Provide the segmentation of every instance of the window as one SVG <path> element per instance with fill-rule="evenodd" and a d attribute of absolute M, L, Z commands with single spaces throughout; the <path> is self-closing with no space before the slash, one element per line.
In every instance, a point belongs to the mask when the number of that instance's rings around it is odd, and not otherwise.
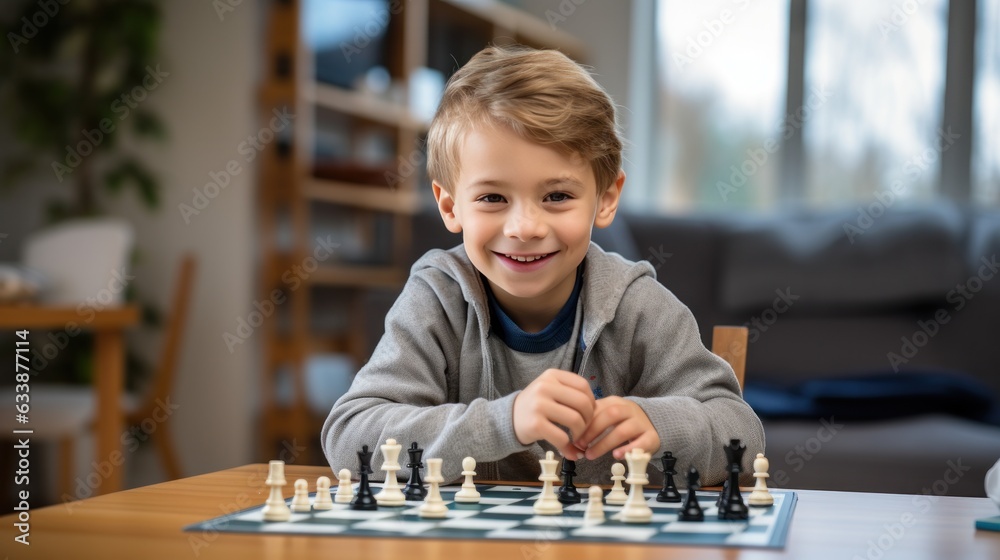
<path fill-rule="evenodd" d="M 652 148 L 647 168 L 652 178 L 645 196 L 626 199 L 636 210 L 652 209 L 660 211 L 770 209 L 779 205 L 814 207 L 853 206 L 891 190 L 895 201 L 925 203 L 946 195 L 964 201 L 1000 205 L 1000 0 L 978 0 L 976 13 L 958 8 L 949 21 L 950 6 L 967 7 L 964 0 L 897 0 L 887 3 L 858 0 L 789 0 L 785 2 L 718 0 L 700 3 L 666 0 L 633 4 L 656 18 L 655 40 L 659 83 L 651 111 L 658 124 L 648 135 Z M 942 125 L 963 118 L 953 108 L 973 106 L 971 135 L 966 109 L 964 127 Z M 968 38 L 976 34 L 974 84 L 967 71 L 971 55 Z"/>
<path fill-rule="evenodd" d="M 953 138 L 941 129 L 945 73 L 947 6 L 945 0 L 924 0 L 911 5 L 860 0 L 811 0 L 806 31 L 805 92 L 824 90 L 829 97 L 803 126 L 807 185 L 799 196 L 807 205 L 824 206 L 873 197 L 875 191 L 893 190 L 894 200 L 930 199 L 934 195 L 940 174 L 940 152 L 953 146 Z"/>
<path fill-rule="evenodd" d="M 657 23 L 660 75 L 660 126 L 655 128 L 658 158 L 654 158 L 654 179 L 659 188 L 654 188 L 648 204 L 660 210 L 677 210 L 691 207 L 714 208 L 766 207 L 774 202 L 780 167 L 775 159 L 781 155 L 764 148 L 780 142 L 785 100 L 788 4 L 780 2 L 751 3 L 743 1 L 715 0 L 698 3 L 670 0 L 658 3 Z"/>

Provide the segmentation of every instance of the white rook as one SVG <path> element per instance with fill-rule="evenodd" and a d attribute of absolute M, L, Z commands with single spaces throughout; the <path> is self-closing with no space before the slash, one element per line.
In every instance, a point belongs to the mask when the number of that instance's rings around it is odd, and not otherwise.
<path fill-rule="evenodd" d="M 264 484 L 270 488 L 269 496 L 262 511 L 264 521 L 286 521 L 290 519 L 291 512 L 283 497 L 282 489 L 286 482 L 284 475 L 284 462 L 279 460 L 274 460 L 269 462 L 269 474 Z"/>

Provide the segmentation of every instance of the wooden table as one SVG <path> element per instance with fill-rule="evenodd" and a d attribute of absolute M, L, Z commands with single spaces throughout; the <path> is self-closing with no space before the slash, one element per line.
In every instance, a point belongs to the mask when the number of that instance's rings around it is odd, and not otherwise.
<path fill-rule="evenodd" d="M 608 560 L 658 558 L 761 559 L 765 558 L 840 559 L 869 558 L 869 548 L 884 544 L 887 550 L 873 550 L 871 559 L 881 552 L 881 559 L 1000 559 L 1000 533 L 974 530 L 974 519 L 997 514 L 997 507 L 985 498 L 936 497 L 926 513 L 914 503 L 915 496 L 889 494 L 800 491 L 785 551 L 580 543 L 553 543 L 296 536 L 182 532 L 184 526 L 263 503 L 268 495 L 263 483 L 267 475 L 267 465 L 260 463 L 31 511 L 30 548 L 14 543 L 13 516 L 1 518 L 3 550 L 12 552 L 12 558 L 62 558 L 223 559 L 392 558 L 403 560 L 414 558 L 490 560 L 494 559 L 551 558 Z M 329 468 L 287 465 L 288 497 L 292 480 L 302 477 L 310 480 L 310 492 L 318 475 L 334 476 Z"/>
<path fill-rule="evenodd" d="M 122 459 L 121 440 L 124 428 L 121 401 L 124 384 L 124 368 L 125 360 L 124 329 L 139 323 L 139 310 L 137 306 L 110 307 L 99 310 L 89 307 L 79 310 L 75 308 L 28 305 L 14 306 L 0 306 L 0 330 L 11 331 L 26 329 L 64 330 L 72 336 L 76 329 L 93 331 L 95 335 L 95 358 L 96 420 L 95 427 L 96 453 L 95 460 L 108 462 L 116 466 L 102 478 L 101 485 L 94 490 L 98 494 L 104 494 L 120 490 L 122 486 L 122 469 L 117 467 Z M 5 358 L 13 358 L 13 348 L 7 355 L 0 353 Z"/>

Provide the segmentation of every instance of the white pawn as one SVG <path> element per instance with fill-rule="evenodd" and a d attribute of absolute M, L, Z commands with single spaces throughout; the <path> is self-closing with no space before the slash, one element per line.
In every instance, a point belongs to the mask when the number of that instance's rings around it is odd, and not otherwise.
<path fill-rule="evenodd" d="M 321 476 L 317 479 L 316 488 L 317 489 L 315 499 L 312 506 L 314 510 L 329 510 L 333 508 L 333 502 L 330 493 L 330 488 L 331 482 L 329 477 L 325 476 Z"/>
<path fill-rule="evenodd" d="M 282 488 L 286 483 L 284 475 L 284 461 L 273 460 L 269 462 L 269 472 L 265 483 L 270 489 L 269 496 L 262 511 L 264 521 L 289 521 L 291 513 L 283 497 Z"/>
<path fill-rule="evenodd" d="M 299 479 L 295 481 L 294 486 L 295 493 L 291 505 L 291 510 L 295 512 L 307 512 L 311 511 L 311 507 L 308 489 L 308 482 L 304 479 Z"/>
<path fill-rule="evenodd" d="M 480 494 L 477 490 L 473 480 L 475 474 L 476 462 L 474 458 L 470 457 L 465 457 L 462 464 L 463 468 L 462 475 L 466 477 L 460 491 L 455 494 L 454 498 L 456 502 L 467 503 L 478 503 L 480 499 Z"/>
<path fill-rule="evenodd" d="M 766 484 L 766 479 L 770 477 L 768 473 L 769 467 L 769 462 L 762 453 L 757 453 L 753 466 L 755 471 L 753 475 L 756 479 L 756 484 L 748 499 L 748 504 L 751 506 L 765 507 L 773 505 L 773 497 L 770 493 Z"/>
<path fill-rule="evenodd" d="M 607 504 L 618 505 L 623 505 L 627 500 L 628 496 L 624 489 L 622 482 L 627 478 L 624 476 L 625 470 L 623 463 L 614 463 L 612 466 L 612 474 L 611 479 L 614 483 L 611 491 L 605 499 Z"/>
<path fill-rule="evenodd" d="M 620 516 L 621 520 L 628 523 L 649 523 L 652 519 L 652 511 L 643 493 L 643 487 L 648 484 L 647 467 L 652 455 L 639 448 L 634 448 L 624 456 L 629 464 L 629 475 L 625 482 L 630 485 L 628 498 L 621 511 Z"/>
<path fill-rule="evenodd" d="M 584 517 L 584 525 L 592 525 L 604 522 L 605 516 L 603 505 L 603 490 L 598 486 L 592 485 L 589 490 L 589 497 Z"/>
<path fill-rule="evenodd" d="M 555 472 L 560 460 L 555 459 L 553 451 L 547 451 L 545 458 L 539 461 L 541 466 L 542 473 L 538 479 L 543 482 L 543 487 L 542 492 L 533 505 L 534 512 L 539 515 L 559 515 L 563 513 L 563 506 L 559 501 L 554 489 L 554 483 L 559 481 L 559 477 Z"/>
<path fill-rule="evenodd" d="M 354 497 L 354 493 L 351 478 L 351 472 L 346 468 L 339 471 L 338 476 L 338 488 L 335 497 L 335 503 L 350 503 Z"/>
<path fill-rule="evenodd" d="M 423 518 L 443 518 L 447 516 L 448 509 L 443 500 L 440 493 L 440 483 L 444 481 L 441 474 L 442 458 L 431 458 L 426 461 L 428 475 L 423 479 L 429 484 L 429 488 L 427 496 L 418 510 L 419 516 Z"/>
<path fill-rule="evenodd" d="M 386 439 L 386 443 L 380 447 L 385 460 L 381 468 L 386 474 L 383 489 L 374 497 L 380 506 L 401 506 L 405 505 L 405 497 L 398 483 L 396 472 L 401 469 L 397 460 L 402 447 L 395 439 Z"/>

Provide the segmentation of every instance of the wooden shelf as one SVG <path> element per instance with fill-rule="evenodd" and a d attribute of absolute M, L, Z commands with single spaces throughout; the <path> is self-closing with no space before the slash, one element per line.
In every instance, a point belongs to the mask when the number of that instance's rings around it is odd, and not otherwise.
<path fill-rule="evenodd" d="M 426 131 L 430 123 L 419 119 L 412 115 L 407 107 L 372 96 L 326 84 L 318 83 L 302 85 L 302 100 L 313 103 L 316 107 L 330 109 L 360 118 L 390 126 L 403 128 L 419 132 Z"/>
<path fill-rule="evenodd" d="M 391 189 L 387 187 L 372 185 L 363 185 L 310 177 L 303 181 L 302 189 L 303 195 L 312 200 L 365 208 L 371 210 L 414 215 L 419 209 L 417 193 L 412 189 L 401 188 Z"/>
<path fill-rule="evenodd" d="M 349 333 L 332 334 L 310 333 L 303 349 L 309 354 L 348 353 L 350 349 Z M 275 347 L 275 362 L 280 363 L 293 362 L 299 351 L 299 347 L 294 339 L 286 335 L 276 335 L 274 339 Z"/>
<path fill-rule="evenodd" d="M 309 281 L 315 285 L 354 287 L 367 287 L 398 288 L 406 281 L 407 271 L 404 267 L 336 264 L 321 266 L 310 276 Z"/>

